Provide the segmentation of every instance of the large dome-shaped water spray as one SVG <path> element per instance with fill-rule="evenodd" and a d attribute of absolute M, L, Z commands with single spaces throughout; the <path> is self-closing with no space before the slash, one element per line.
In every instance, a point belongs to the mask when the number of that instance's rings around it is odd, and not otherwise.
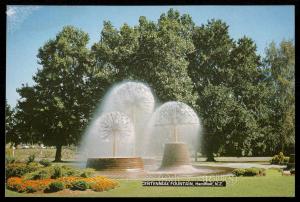
<path fill-rule="evenodd" d="M 149 119 L 154 109 L 155 104 L 154 97 L 152 93 L 150 88 L 146 85 L 140 82 L 129 81 L 120 84 L 114 87 L 109 94 L 105 102 L 104 107 L 104 111 L 117 111 L 122 112 L 128 115 L 132 121 L 134 128 L 135 133 L 133 153 L 134 155 L 141 154 L 143 146 L 143 128 L 146 123 Z"/>
<path fill-rule="evenodd" d="M 134 118 L 134 116 L 144 115 L 145 114 L 149 115 L 153 112 L 154 106 L 154 98 L 153 96 L 150 88 L 144 84 L 139 82 L 133 82 L 129 81 L 131 82 L 126 82 L 119 85 L 114 88 L 111 93 L 109 97 L 110 109 L 117 111 L 123 112 L 127 114 L 132 118 Z"/>
<path fill-rule="evenodd" d="M 164 104 L 159 108 L 156 111 L 154 119 L 155 119 L 155 127 L 164 127 L 168 130 L 169 130 L 173 137 L 173 142 L 178 142 L 179 135 L 186 135 L 188 136 L 193 134 L 182 133 L 184 134 L 178 134 L 177 128 L 182 127 L 189 127 L 198 128 L 200 124 L 199 119 L 197 115 L 192 108 L 191 108 L 187 105 L 181 102 L 179 102 L 171 101 Z M 186 138 L 180 136 L 180 140 L 182 141 Z"/>

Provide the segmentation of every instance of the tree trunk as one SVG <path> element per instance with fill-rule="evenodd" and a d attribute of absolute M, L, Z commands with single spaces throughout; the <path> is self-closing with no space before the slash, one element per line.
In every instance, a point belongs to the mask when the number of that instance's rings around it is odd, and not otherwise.
<path fill-rule="evenodd" d="M 207 155 L 207 160 L 205 161 L 210 162 L 215 162 L 216 160 L 215 161 L 214 156 L 212 152 L 209 152 Z"/>
<path fill-rule="evenodd" d="M 62 162 L 61 158 L 62 156 L 62 145 L 56 145 L 56 151 L 55 158 L 54 162 Z"/>

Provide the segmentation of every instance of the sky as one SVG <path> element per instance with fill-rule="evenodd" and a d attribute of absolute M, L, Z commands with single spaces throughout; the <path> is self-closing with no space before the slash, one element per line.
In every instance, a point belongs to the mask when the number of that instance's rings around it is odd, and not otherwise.
<path fill-rule="evenodd" d="M 276 6 L 8 6 L 6 11 L 7 19 L 6 74 L 6 99 L 11 106 L 15 106 L 20 97 L 15 90 L 24 84 L 33 85 L 32 76 L 36 73 L 39 66 L 37 57 L 38 49 L 44 45 L 48 40 L 54 38 L 62 29 L 65 25 L 72 25 L 81 29 L 89 34 L 90 38 L 89 47 L 100 39 L 100 33 L 103 27 L 103 20 L 109 20 L 117 29 L 125 23 L 132 26 L 137 25 L 140 16 L 146 16 L 148 20 L 157 21 L 162 13 L 166 12 L 171 8 L 177 9 L 182 14 L 189 14 L 197 26 L 201 25 L 212 19 L 220 19 L 229 25 L 229 35 L 236 40 L 244 36 L 252 38 L 257 46 L 257 53 L 264 56 L 264 51 L 268 44 L 273 41 L 278 44 L 284 39 L 294 40 L 295 36 L 295 17 L 294 6 Z"/>

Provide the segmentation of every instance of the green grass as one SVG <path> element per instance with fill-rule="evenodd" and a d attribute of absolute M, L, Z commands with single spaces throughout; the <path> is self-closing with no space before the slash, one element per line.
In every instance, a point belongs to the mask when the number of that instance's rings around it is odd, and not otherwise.
<path fill-rule="evenodd" d="M 79 194 L 66 195 L 62 195 L 58 193 L 46 194 L 22 194 L 6 190 L 6 196 L 47 196 L 52 197 L 50 196 L 81 197 L 218 197 L 251 196 L 257 197 L 264 196 L 280 196 L 291 197 L 295 196 L 295 176 L 282 176 L 281 173 L 274 169 L 269 169 L 266 176 L 260 177 L 226 177 L 227 185 L 226 187 L 143 187 L 141 184 L 142 180 L 119 180 L 120 184 L 120 187 L 106 192 L 79 192 Z M 190 179 L 197 180 L 203 180 L 203 178 L 198 177 Z M 218 179 L 210 179 L 213 180 L 223 180 L 220 178 Z M 186 178 L 182 178 L 178 180 L 186 180 Z"/>

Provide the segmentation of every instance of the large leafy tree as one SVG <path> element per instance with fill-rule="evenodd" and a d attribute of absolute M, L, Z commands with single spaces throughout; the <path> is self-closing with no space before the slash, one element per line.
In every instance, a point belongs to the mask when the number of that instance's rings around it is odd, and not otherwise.
<path fill-rule="evenodd" d="M 24 87 L 18 90 L 23 100 L 19 102 L 21 111 L 20 115 L 23 115 L 22 120 L 26 120 L 26 126 L 34 127 L 34 132 L 36 139 L 41 141 L 46 145 L 51 145 L 56 146 L 57 150 L 56 152 L 55 161 L 61 161 L 61 156 L 62 146 L 79 142 L 83 130 L 91 114 L 92 108 L 95 99 L 89 99 L 97 92 L 99 87 L 89 85 L 93 82 L 94 76 L 90 75 L 97 75 L 91 65 L 93 61 L 88 48 L 86 47 L 89 39 L 88 35 L 82 31 L 71 26 L 66 26 L 62 31 L 57 34 L 56 38 L 50 40 L 42 47 L 39 50 L 38 56 L 41 67 L 33 78 L 36 84 L 32 87 Z M 25 116 L 28 112 L 32 113 L 32 117 Z"/>
<path fill-rule="evenodd" d="M 295 139 L 295 78 L 294 74 L 295 72 L 295 48 L 293 42 L 284 40 L 279 44 L 278 48 L 273 41 L 266 50 L 266 56 L 264 60 L 265 68 L 269 74 L 269 84 L 274 88 L 273 93 L 270 98 L 272 106 L 272 112 L 271 123 L 272 129 L 268 138 L 269 147 L 273 149 L 274 152 L 282 151 L 291 153 L 294 149 Z"/>
<path fill-rule="evenodd" d="M 254 43 L 251 39 L 244 37 L 236 41 L 230 38 L 227 25 L 223 22 L 219 20 L 211 20 L 205 25 L 199 27 L 195 27 L 192 37 L 195 47 L 195 51 L 189 55 L 190 61 L 189 70 L 189 74 L 195 85 L 195 89 L 199 96 L 197 103 L 199 107 L 199 112 L 203 118 L 205 131 L 203 137 L 203 153 L 208 154 L 208 160 L 213 160 L 213 153 L 217 153 L 225 155 L 253 155 L 257 151 L 263 152 L 265 146 L 260 144 L 264 134 L 262 129 L 264 121 L 262 117 L 268 118 L 267 112 L 262 111 L 266 108 L 267 103 L 268 89 L 264 83 L 264 74 L 260 67 L 260 58 L 256 53 L 256 47 Z"/>
<path fill-rule="evenodd" d="M 162 101 L 178 100 L 194 106 L 197 97 L 193 90 L 193 85 L 187 71 L 188 64 L 187 55 L 195 49 L 190 37 L 192 29 L 194 25 L 191 19 L 188 15 L 181 15 L 176 11 L 170 9 L 166 14 L 162 14 L 157 23 L 147 20 L 144 16 L 140 17 L 138 26 L 132 27 L 125 24 L 119 29 L 114 28 L 110 22 L 105 22 L 103 30 L 101 34 L 101 40 L 92 47 L 93 54 L 95 55 L 96 60 L 99 65 L 114 73 L 117 81 L 132 79 L 144 81 L 151 86 L 154 92 L 158 97 Z"/>

